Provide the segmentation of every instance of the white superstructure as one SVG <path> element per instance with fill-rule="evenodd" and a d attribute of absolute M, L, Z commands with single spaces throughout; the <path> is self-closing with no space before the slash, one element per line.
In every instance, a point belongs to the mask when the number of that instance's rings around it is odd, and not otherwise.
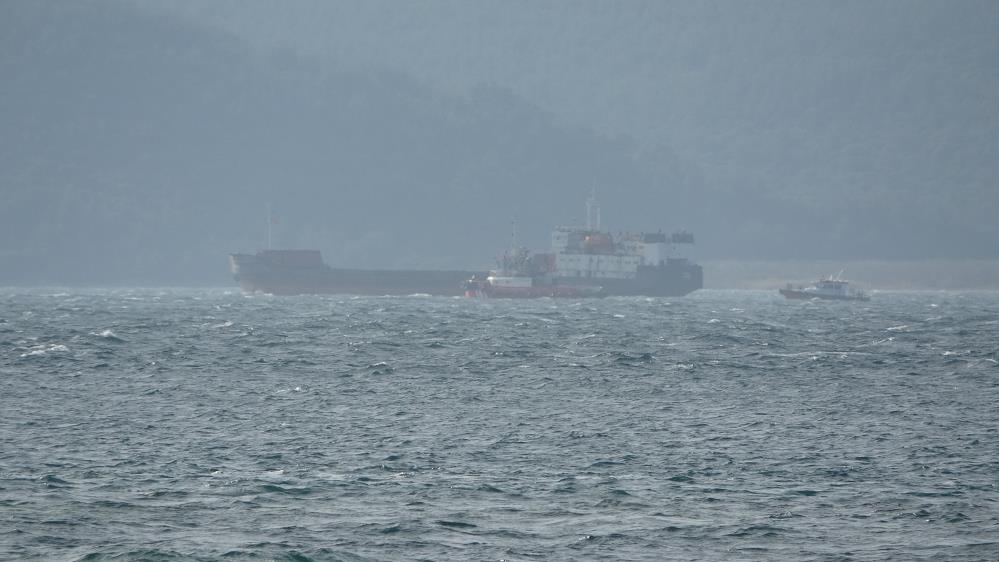
<path fill-rule="evenodd" d="M 663 266 L 669 261 L 686 261 L 681 248 L 693 243 L 693 235 L 683 231 L 668 235 L 661 233 L 620 233 L 616 236 L 600 228 L 600 211 L 593 196 L 587 199 L 587 227 L 556 227 L 552 234 L 552 251 L 553 255 L 552 274 L 557 277 L 572 277 L 614 279 L 635 279 L 641 266 Z"/>

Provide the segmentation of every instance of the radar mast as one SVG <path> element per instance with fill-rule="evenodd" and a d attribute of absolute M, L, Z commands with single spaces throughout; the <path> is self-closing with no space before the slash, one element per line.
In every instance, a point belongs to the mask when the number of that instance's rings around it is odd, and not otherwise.
<path fill-rule="evenodd" d="M 601 224 L 600 208 L 596 198 L 595 188 L 593 188 L 590 195 L 586 201 L 586 226 L 587 230 L 600 230 Z"/>

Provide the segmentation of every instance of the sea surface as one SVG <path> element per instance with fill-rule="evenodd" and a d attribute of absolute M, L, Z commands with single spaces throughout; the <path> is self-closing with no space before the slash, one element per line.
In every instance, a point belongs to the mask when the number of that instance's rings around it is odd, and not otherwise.
<path fill-rule="evenodd" d="M 999 560 L 999 293 L 878 292 L 869 303 L 784 301 L 775 291 L 700 291 L 682 299 L 490 300 L 426 297 L 251 297 L 223 289 L 0 289 L 0 559 L 7 560 L 921 560 Z"/>

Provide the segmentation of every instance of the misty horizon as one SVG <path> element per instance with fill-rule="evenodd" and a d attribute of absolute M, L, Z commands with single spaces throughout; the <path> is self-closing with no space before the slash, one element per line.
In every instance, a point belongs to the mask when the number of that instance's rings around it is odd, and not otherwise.
<path fill-rule="evenodd" d="M 0 154 L 0 188 L 3 192 L 0 285 L 225 285 L 227 254 L 266 248 L 267 205 L 274 207 L 273 246 L 321 249 L 328 264 L 344 268 L 486 268 L 508 242 L 510 218 L 516 217 L 525 246 L 547 250 L 550 228 L 582 219 L 584 198 L 595 187 L 608 229 L 629 231 L 690 230 L 698 239 L 693 258 L 704 263 L 832 262 L 939 263 L 967 261 L 973 271 L 968 286 L 998 286 L 991 263 L 999 258 L 997 113 L 999 78 L 992 70 L 999 53 L 993 34 L 999 10 L 990 2 L 784 3 L 690 2 L 579 3 L 321 2 L 172 2 L 92 0 L 74 3 L 6 3 L 0 10 L 3 139 Z"/>

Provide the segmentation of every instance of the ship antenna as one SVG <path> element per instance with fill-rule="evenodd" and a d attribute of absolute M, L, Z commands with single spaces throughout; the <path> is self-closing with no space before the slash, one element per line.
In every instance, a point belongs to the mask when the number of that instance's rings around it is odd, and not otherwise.
<path fill-rule="evenodd" d="M 272 217 L 271 205 L 269 202 L 267 205 L 267 250 L 272 250 L 272 226 L 273 222 Z"/>
<path fill-rule="evenodd" d="M 600 208 L 596 199 L 596 189 L 594 187 L 586 201 L 586 226 L 587 230 L 593 230 L 594 228 L 599 231 L 601 222 L 600 213 Z M 595 226 L 594 223 L 594 217 L 595 219 Z"/>

